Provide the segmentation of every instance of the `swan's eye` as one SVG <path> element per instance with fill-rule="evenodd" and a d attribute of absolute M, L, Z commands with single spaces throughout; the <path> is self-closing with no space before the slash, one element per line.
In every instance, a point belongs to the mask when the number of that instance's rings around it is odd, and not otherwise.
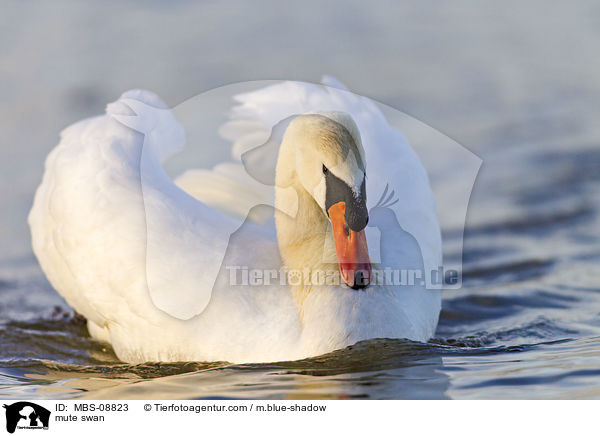
<path fill-rule="evenodd" d="M 323 164 L 322 169 L 323 174 L 327 174 L 329 172 L 328 168 L 324 165 Z"/>

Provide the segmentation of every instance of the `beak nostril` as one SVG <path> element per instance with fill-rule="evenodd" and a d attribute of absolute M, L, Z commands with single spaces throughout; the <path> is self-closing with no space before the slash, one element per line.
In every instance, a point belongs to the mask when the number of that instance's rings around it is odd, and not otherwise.
<path fill-rule="evenodd" d="M 350 230 L 348 224 L 344 224 L 344 229 L 346 237 L 347 236 L 349 236 Z"/>

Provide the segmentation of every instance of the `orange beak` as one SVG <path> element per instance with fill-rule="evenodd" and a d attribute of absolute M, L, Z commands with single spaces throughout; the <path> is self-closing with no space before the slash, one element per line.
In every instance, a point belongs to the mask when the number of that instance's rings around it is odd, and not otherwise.
<path fill-rule="evenodd" d="M 345 214 L 346 206 L 345 202 L 339 202 L 332 205 L 328 210 L 329 216 L 332 223 L 333 232 L 340 273 L 343 280 L 350 288 L 357 289 L 363 288 L 369 285 L 371 277 L 371 265 L 368 253 L 366 237 L 364 229 L 358 232 L 354 231 L 347 226 L 345 218 Z"/>

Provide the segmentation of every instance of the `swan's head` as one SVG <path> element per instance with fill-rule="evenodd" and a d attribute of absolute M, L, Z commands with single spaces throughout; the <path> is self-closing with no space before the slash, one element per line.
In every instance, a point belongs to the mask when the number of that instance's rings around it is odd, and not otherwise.
<path fill-rule="evenodd" d="M 355 289 L 366 287 L 370 282 L 371 268 L 364 229 L 367 225 L 369 217 L 366 202 L 366 178 L 365 155 L 357 126 L 348 114 L 341 112 L 324 112 L 297 116 L 288 126 L 284 138 L 293 148 L 294 169 L 298 180 L 302 186 L 312 197 L 326 218 L 331 222 L 340 274 L 347 285 Z"/>

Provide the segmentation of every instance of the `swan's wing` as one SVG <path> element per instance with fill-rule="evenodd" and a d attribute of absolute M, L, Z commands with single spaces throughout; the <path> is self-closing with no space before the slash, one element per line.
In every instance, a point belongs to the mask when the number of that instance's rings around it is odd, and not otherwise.
<path fill-rule="evenodd" d="M 193 169 L 185 171 L 175 179 L 176 185 L 196 199 L 209 206 L 233 218 L 242 222 L 249 216 L 249 212 L 257 205 L 273 205 L 273 187 L 259 182 L 249 175 L 242 164 L 233 162 L 223 162 L 210 169 Z M 251 222 L 264 223 L 273 214 L 265 215 L 266 209 L 260 209 L 259 213 L 250 214 Z"/>
<path fill-rule="evenodd" d="M 248 215 L 249 211 L 257 205 L 274 206 L 274 185 L 254 174 L 250 174 L 241 161 L 239 150 L 245 150 L 268 142 L 272 131 L 260 123 L 238 120 L 235 124 L 228 123 L 220 127 L 219 133 L 225 139 L 232 141 L 232 161 L 218 164 L 211 169 L 195 169 L 187 170 L 176 178 L 175 182 L 179 187 L 198 200 L 242 222 L 247 219 L 258 224 L 264 224 L 270 216 L 263 214 L 267 209 L 258 209 L 262 212 Z M 265 169 L 261 168 L 261 156 L 255 155 L 254 167 L 261 170 L 261 174 L 267 174 L 272 179 L 274 175 L 273 160 L 269 157 L 263 161 L 269 166 Z"/>
<path fill-rule="evenodd" d="M 351 114 L 359 129 L 366 155 L 367 169 L 367 198 L 370 209 L 376 204 L 386 188 L 400 200 L 390 207 L 395 213 L 402 228 L 410 233 L 420 245 L 426 270 L 437 269 L 441 264 L 441 238 L 435 203 L 426 172 L 417 155 L 400 132 L 389 125 L 382 112 L 372 100 L 349 92 L 346 87 L 334 78 L 326 75 L 322 85 L 300 82 L 281 82 L 258 90 L 235 96 L 238 105 L 231 110 L 230 121 L 220 128 L 222 135 L 233 142 L 232 154 L 235 159 L 243 158 L 249 173 L 266 184 L 274 173 L 277 156 L 277 147 L 265 146 L 265 139 L 272 130 L 271 140 L 275 143 L 281 139 L 282 127 L 294 115 L 310 112 L 343 111 Z M 378 261 L 378 248 L 374 247 L 372 256 Z"/>
<path fill-rule="evenodd" d="M 166 175 L 160 165 L 160 161 L 183 146 L 183 135 L 181 127 L 156 96 L 148 92 L 134 91 L 124 94 L 119 101 L 108 106 L 106 115 L 82 121 L 64 130 L 59 144 L 49 155 L 43 180 L 37 192 L 29 218 L 34 251 L 52 284 L 76 310 L 99 326 L 109 325 L 129 313 L 138 314 L 152 322 L 158 322 L 166 314 L 186 320 L 202 312 L 208 303 L 231 233 L 237 229 L 239 222 L 194 199 L 176 186 Z"/>

